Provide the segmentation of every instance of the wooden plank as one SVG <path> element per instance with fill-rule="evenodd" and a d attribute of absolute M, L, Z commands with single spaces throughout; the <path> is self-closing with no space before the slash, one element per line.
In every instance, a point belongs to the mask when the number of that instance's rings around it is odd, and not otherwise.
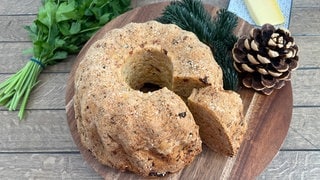
<path fill-rule="evenodd" d="M 0 73 L 14 73 L 18 71 L 27 62 L 31 55 L 22 54 L 24 50 L 31 48 L 32 45 L 31 42 L 14 42 L 8 43 L 0 42 Z M 299 47 L 299 54 L 300 58 L 299 65 L 300 68 L 320 68 L 320 61 L 317 60 L 320 55 L 320 36 L 294 36 L 295 40 Z M 74 61 L 74 56 L 62 62 L 58 63 L 58 65 L 51 66 L 45 69 L 44 72 L 69 72 Z M 8 63 L 8 59 L 10 61 L 14 61 L 14 63 Z M 18 33 L 20 32 L 15 32 Z"/>
<path fill-rule="evenodd" d="M 48 180 L 65 179 L 102 179 L 99 175 L 92 170 L 82 159 L 81 155 L 77 153 L 75 154 L 62 153 L 60 154 L 36 154 L 23 153 L 21 154 L 0 154 L 0 175 L 1 179 L 44 179 Z"/>
<path fill-rule="evenodd" d="M 31 15 L 33 16 L 0 16 L 0 42 L 3 41 L 30 41 L 28 37 L 28 33 L 27 32 L 24 28 L 24 26 L 29 25 L 31 24 L 35 17 L 35 16 Z"/>
<path fill-rule="evenodd" d="M 15 73 L 27 63 L 31 57 L 31 55 L 27 55 L 22 52 L 25 50 L 31 48 L 32 45 L 31 42 L 23 42 L 1 43 L 0 41 L 0 72 L 8 74 L 9 73 Z M 59 72 L 57 73 L 65 72 L 69 72 L 74 61 L 75 57 L 76 56 L 70 56 L 70 57 L 59 63 L 55 65 L 46 67 L 43 72 Z M 8 63 L 8 62 L 12 62 L 13 63 Z"/>
<path fill-rule="evenodd" d="M 32 45 L 31 42 L 16 42 L 6 43 L 0 42 L 0 73 L 14 73 L 18 71 L 22 67 L 23 67 L 30 57 L 30 55 L 23 54 L 24 50 L 31 48 Z M 299 47 L 299 54 L 298 54 L 300 58 L 299 63 L 299 68 L 320 68 L 320 61 L 317 59 L 320 55 L 320 36 L 294 36 L 295 40 Z M 75 56 L 71 57 L 61 62 L 56 65 L 48 67 L 43 72 L 69 72 L 75 60 Z M 14 63 L 8 63 L 8 61 L 14 61 Z"/>
<path fill-rule="evenodd" d="M 14 73 L 18 71 L 22 67 L 23 67 L 30 57 L 30 55 L 23 54 L 23 51 L 29 48 L 33 45 L 29 42 L 21 42 L 1 43 L 0 41 L 0 73 Z M 296 43 L 299 45 L 299 54 L 300 58 L 299 65 L 300 68 L 320 68 L 320 61 L 317 60 L 320 55 L 320 36 L 295 36 Z M 65 60 L 57 64 L 58 65 L 51 66 L 45 69 L 44 72 L 69 72 L 75 60 L 75 56 L 73 56 Z M 14 61 L 14 63 L 8 63 L 8 59 L 10 61 Z"/>
<path fill-rule="evenodd" d="M 293 35 L 319 35 L 320 33 L 320 28 L 319 23 L 320 25 L 320 20 L 319 15 L 320 7 L 315 7 L 311 8 L 309 7 L 307 8 L 292 8 L 290 26 L 289 28 Z"/>
<path fill-rule="evenodd" d="M 320 7 L 316 7 L 312 8 L 292 8 L 292 14 L 290 26 L 290 29 L 294 35 L 319 35 L 320 29 L 320 25 L 319 27 L 320 20 L 317 15 L 320 9 Z M 22 27 L 28 24 L 29 26 L 36 16 L 0 16 L 0 32 L 5 32 L 0 34 L 0 41 L 29 41 L 26 30 Z M 138 1 L 142 4 L 143 2 Z M 303 22 L 305 23 L 298 23 Z"/>
<path fill-rule="evenodd" d="M 18 121 L 17 112 L 13 113 L 6 111 L 0 111 L 0 120 L 1 124 L 0 129 L 0 153 L 8 152 L 12 153 L 17 152 L 78 152 L 78 150 L 74 143 L 73 143 L 67 123 L 65 110 L 34 110 L 30 111 L 26 111 L 27 119 L 22 121 Z"/>
<path fill-rule="evenodd" d="M 320 36 L 294 36 L 296 43 L 299 47 L 299 50 L 298 55 L 300 59 L 299 60 L 299 68 L 320 68 L 320 63 L 319 59 L 320 55 Z"/>
<path fill-rule="evenodd" d="M 0 0 L 0 5 L 1 3 L 0 10 L 0 15 L 15 15 L 19 14 L 22 15 L 33 14 L 37 13 L 38 9 L 39 5 L 40 7 L 41 1 L 39 0 L 22 0 L 24 1 L 18 0 Z"/>
<path fill-rule="evenodd" d="M 65 112 L 64 110 L 47 110 L 45 111 L 33 110 L 26 112 L 27 120 L 19 122 L 17 118 L 17 113 L 15 113 L 4 111 L 0 111 L 0 120 L 2 123 L 0 130 L 0 140 L 3 144 L 0 144 L 0 152 L 34 151 L 44 152 L 61 151 L 77 151 L 69 132 L 66 121 Z M 305 149 L 307 150 L 320 148 L 320 141 L 319 143 L 320 136 L 319 132 L 320 123 L 317 118 L 320 117 L 320 108 L 294 108 L 293 112 L 293 116 L 287 138 L 281 149 Z M 50 142 L 46 140 L 50 138 Z"/>
<path fill-rule="evenodd" d="M 40 81 L 39 85 L 35 87 L 30 97 L 30 100 L 28 106 L 29 109 L 60 109 L 64 108 L 64 96 L 65 92 L 66 84 L 69 74 L 67 73 L 44 73 L 39 76 Z M 320 81 L 315 81 L 314 78 L 316 77 L 320 77 L 320 73 L 319 69 L 310 69 L 306 70 L 300 70 L 294 71 L 292 77 L 292 81 L 294 100 L 294 106 L 320 106 L 320 98 L 319 93 L 320 85 Z M 9 75 L 0 74 L 0 83 Z M 3 109 L 2 106 L 0 109 Z"/>
<path fill-rule="evenodd" d="M 0 41 L 0 73 L 14 73 L 18 71 L 22 67 L 23 67 L 30 57 L 30 55 L 23 54 L 23 51 L 31 47 L 32 46 L 30 42 L 23 42 L 1 43 Z M 299 63 L 299 68 L 320 68 L 320 61 L 317 59 L 320 55 L 320 36 L 295 36 L 296 43 L 299 45 L 299 54 L 298 54 L 300 58 Z M 61 62 L 56 65 L 47 67 L 43 72 L 69 72 L 75 60 L 75 56 L 71 56 L 71 57 Z M 14 63 L 8 63 L 8 61 L 14 61 Z"/>
<path fill-rule="evenodd" d="M 8 43 L 6 43 L 0 42 L 0 72 L 3 73 L 14 73 L 24 66 L 30 56 L 23 54 L 22 51 L 32 47 L 32 45 L 31 42 Z"/>
<path fill-rule="evenodd" d="M 294 102 L 294 106 L 320 106 L 320 95 L 319 97 L 320 91 L 320 81 L 316 78 L 320 77 L 320 70 L 318 69 L 309 69 L 305 70 L 298 70 L 293 72 L 292 77 L 292 81 Z"/>
<path fill-rule="evenodd" d="M 78 151 L 78 148 L 74 144 L 69 131 L 66 118 L 65 110 L 31 110 L 26 112 L 27 118 L 26 120 L 19 122 L 16 112 L 0 111 L 0 121 L 2 125 L 0 128 L 0 152 L 35 152 L 33 151 L 42 152 L 46 152 L 63 151 L 67 152 L 72 151 Z M 320 117 L 320 107 L 316 108 L 293 108 L 293 116 L 287 137 L 281 149 L 286 150 L 302 149 L 307 150 L 320 150 L 320 134 L 318 133 L 320 130 L 320 122 L 317 117 Z"/>
<path fill-rule="evenodd" d="M 320 140 L 320 123 L 319 119 L 320 115 L 320 107 L 311 107 L 307 108 L 295 107 L 293 110 L 293 117 L 290 125 L 288 134 L 286 139 L 281 149 L 288 150 L 300 149 L 301 150 L 320 150 L 320 143 L 319 138 Z"/>
<path fill-rule="evenodd" d="M 0 153 L 0 176 L 4 179 L 44 179 L 48 180 L 63 179 L 102 179 L 99 175 L 92 170 L 83 160 L 80 154 L 76 153 L 66 154 L 63 153 L 59 154 L 39 154 L 35 153 L 17 154 L 10 154 Z M 280 151 L 276 157 L 268 167 L 257 179 L 302 179 L 315 180 L 319 178 L 320 170 L 320 151 Z M 116 171 L 112 179 L 116 179 L 118 175 Z"/>
<path fill-rule="evenodd" d="M 30 99 L 28 104 L 27 109 L 64 109 L 64 104 L 65 100 L 64 97 L 68 75 L 68 73 L 44 73 L 39 76 L 39 83 L 33 90 L 30 96 Z M 8 75 L 0 74 L 0 83 L 10 76 Z M 0 109 L 5 109 L 2 107 L 0 107 Z"/>
<path fill-rule="evenodd" d="M 272 179 L 298 179 L 317 180 L 319 179 L 320 171 L 320 151 L 280 151 L 279 153 L 264 172 L 260 175 L 259 180 Z"/>
<path fill-rule="evenodd" d="M 320 1 L 318 0 L 293 0 L 293 7 L 310 7 L 308 8 L 312 7 L 310 8 L 315 7 L 320 7 Z"/>

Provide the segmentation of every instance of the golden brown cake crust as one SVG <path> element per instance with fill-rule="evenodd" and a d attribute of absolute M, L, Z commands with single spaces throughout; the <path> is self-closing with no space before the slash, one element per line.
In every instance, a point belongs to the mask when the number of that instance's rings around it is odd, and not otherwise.
<path fill-rule="evenodd" d="M 180 170 L 191 162 L 201 151 L 201 140 L 199 136 L 199 130 L 185 102 L 194 88 L 213 86 L 222 90 L 222 75 L 221 70 L 214 60 L 210 48 L 200 42 L 194 34 L 182 30 L 174 25 L 165 25 L 152 21 L 144 23 L 131 23 L 122 28 L 109 31 L 103 38 L 92 45 L 86 53 L 75 74 L 75 94 L 74 101 L 77 124 L 82 144 L 91 151 L 96 158 L 102 163 L 121 170 L 129 170 L 145 176 L 152 175 L 160 175 L 170 172 L 175 172 Z M 151 92 L 142 92 L 142 88 L 146 83 L 157 84 L 161 89 Z"/>

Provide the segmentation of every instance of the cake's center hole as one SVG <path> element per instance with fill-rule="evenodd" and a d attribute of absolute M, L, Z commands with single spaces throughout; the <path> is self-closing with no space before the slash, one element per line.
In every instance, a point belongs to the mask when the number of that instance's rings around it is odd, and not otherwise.
<path fill-rule="evenodd" d="M 167 55 L 167 50 L 161 50 L 150 48 L 147 49 L 143 49 L 132 53 L 127 60 L 122 70 L 125 80 L 130 87 L 134 89 L 145 93 L 155 91 L 165 87 L 172 90 L 172 80 L 173 74 L 172 76 L 173 67 L 172 63 L 170 59 Z"/>
<path fill-rule="evenodd" d="M 163 88 L 159 86 L 159 85 L 151 83 L 144 83 L 143 85 L 139 90 L 145 93 L 150 92 L 152 92 L 160 89 Z"/>

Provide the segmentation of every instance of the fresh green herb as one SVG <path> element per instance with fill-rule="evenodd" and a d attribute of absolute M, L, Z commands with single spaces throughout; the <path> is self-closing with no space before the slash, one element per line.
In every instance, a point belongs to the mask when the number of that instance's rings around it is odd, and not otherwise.
<path fill-rule="evenodd" d="M 38 77 L 40 73 L 46 66 L 55 64 L 66 58 L 69 54 L 73 54 L 79 52 L 83 45 L 95 32 L 112 19 L 128 10 L 130 5 L 130 0 L 42 0 L 43 5 L 39 10 L 37 17 L 31 25 L 26 27 L 27 30 L 33 43 L 33 48 L 27 51 L 33 55 L 33 56 L 29 62 L 18 72 L 0 84 L 0 105 L 7 107 L 10 110 L 15 110 L 20 104 L 19 117 L 22 120 L 30 93 L 33 88 L 38 82 Z"/>
<path fill-rule="evenodd" d="M 232 56 L 231 51 L 234 45 L 237 40 L 237 38 L 233 33 L 234 28 L 237 26 L 237 16 L 234 14 L 222 8 L 217 14 L 217 16 L 214 20 L 211 16 L 205 9 L 201 1 L 197 0 L 183 0 L 181 1 L 174 1 L 169 4 L 165 9 L 161 16 L 157 20 L 162 23 L 169 24 L 169 23 L 174 24 L 185 30 L 190 31 L 196 34 L 200 41 L 208 45 L 211 49 L 217 62 L 221 67 L 223 71 L 224 83 L 224 89 L 237 91 L 238 86 L 238 76 L 232 64 Z"/>

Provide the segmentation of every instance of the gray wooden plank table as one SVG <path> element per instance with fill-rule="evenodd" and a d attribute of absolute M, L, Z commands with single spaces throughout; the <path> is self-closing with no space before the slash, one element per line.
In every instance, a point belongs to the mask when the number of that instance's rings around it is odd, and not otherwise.
<path fill-rule="evenodd" d="M 68 60 L 46 69 L 40 76 L 40 82 L 32 92 L 26 113 L 27 117 L 24 121 L 18 121 L 17 112 L 9 112 L 0 106 L 0 179 L 102 179 L 83 160 L 71 137 L 67 123 L 65 109 L 64 98 L 68 74 L 75 59 L 71 56 Z M 293 115 L 287 138 L 279 152 L 262 174 L 257 179 L 320 179 L 320 93 L 320 38 L 320 0 L 293 0 L 293 4 L 291 16 L 290 29 L 300 49 L 300 68 L 293 73 L 292 82 L 294 101 Z M 35 17 L 41 0 L 0 0 L 0 82 L 24 66 L 30 57 L 21 53 L 32 45 L 23 26 L 31 23 Z M 219 7 L 227 7 L 229 0 L 204 0 L 202 1 Z M 165 0 L 132 0 L 132 6 L 135 7 Z"/>

